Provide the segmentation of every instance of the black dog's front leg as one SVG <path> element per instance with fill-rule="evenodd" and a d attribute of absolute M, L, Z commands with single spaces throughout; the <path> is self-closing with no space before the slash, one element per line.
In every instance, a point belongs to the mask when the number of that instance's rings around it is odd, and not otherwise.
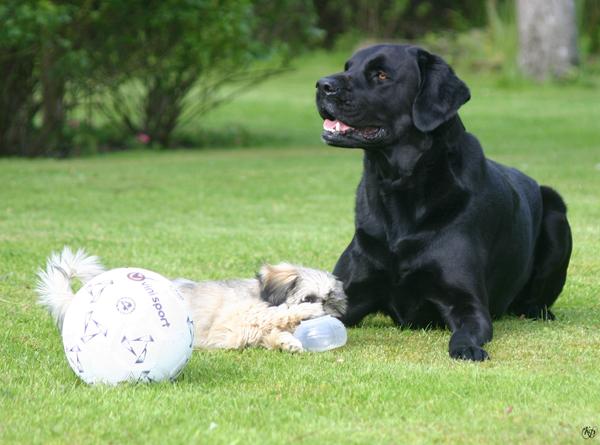
<path fill-rule="evenodd" d="M 385 295 L 385 289 L 389 284 L 388 280 L 383 272 L 374 265 L 362 251 L 355 236 L 338 261 L 334 269 L 333 274 L 344 283 L 344 290 L 348 298 L 348 308 L 341 321 L 347 326 L 353 326 L 357 324 L 367 315 L 378 311 L 381 301 L 381 295 Z"/>
<path fill-rule="evenodd" d="M 452 334 L 449 344 L 449 353 L 451 358 L 478 361 L 482 361 L 489 358 L 488 354 L 481 346 L 492 339 L 492 326 L 490 314 L 488 309 L 480 305 L 466 305 L 454 305 L 446 310 L 445 317 Z"/>

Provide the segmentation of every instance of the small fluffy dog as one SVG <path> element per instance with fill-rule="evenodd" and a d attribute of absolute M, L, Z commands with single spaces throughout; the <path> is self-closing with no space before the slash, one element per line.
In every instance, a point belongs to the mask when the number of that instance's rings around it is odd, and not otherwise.
<path fill-rule="evenodd" d="M 261 268 L 255 279 L 193 282 L 182 278 L 172 281 L 188 304 L 193 316 L 195 329 L 195 348 L 239 349 L 254 346 L 295 352 L 303 351 L 302 344 L 291 334 L 301 321 L 327 314 L 337 317 L 344 316 L 347 302 L 342 283 L 329 272 L 282 263 L 277 265 L 266 265 Z M 61 253 L 54 253 L 48 258 L 45 270 L 39 269 L 37 290 L 40 304 L 47 308 L 60 330 L 64 316 L 75 295 L 72 289 L 73 280 L 78 280 L 85 283 L 106 270 L 97 257 L 88 255 L 81 249 L 75 253 L 66 246 Z"/>

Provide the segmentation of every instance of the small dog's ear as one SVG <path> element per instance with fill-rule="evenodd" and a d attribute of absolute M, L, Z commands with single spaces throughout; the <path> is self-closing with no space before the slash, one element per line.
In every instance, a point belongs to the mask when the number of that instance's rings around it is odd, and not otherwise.
<path fill-rule="evenodd" d="M 412 51 L 416 58 L 421 77 L 419 90 L 413 103 L 412 110 L 413 122 L 416 128 L 423 132 L 429 132 L 435 129 L 455 115 L 460 107 L 470 99 L 470 91 L 464 82 L 458 78 L 452 69 L 443 59 L 420 48 L 413 48 Z"/>
<path fill-rule="evenodd" d="M 285 302 L 289 293 L 294 289 L 298 281 L 299 277 L 297 268 L 290 264 L 283 263 L 276 265 L 266 265 L 262 267 L 257 275 L 260 285 L 260 295 L 261 299 L 273 305 L 279 305 Z"/>

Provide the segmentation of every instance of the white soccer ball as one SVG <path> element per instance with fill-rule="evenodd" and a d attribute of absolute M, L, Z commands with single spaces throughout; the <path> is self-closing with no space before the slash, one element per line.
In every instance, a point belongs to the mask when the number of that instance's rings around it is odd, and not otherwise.
<path fill-rule="evenodd" d="M 176 378 L 187 363 L 193 350 L 194 331 L 192 318 L 183 298 L 168 279 L 154 272 L 139 268 L 119 268 L 102 273 L 85 284 L 76 294 L 64 317 L 62 336 L 65 354 L 73 371 L 87 383 L 101 383 L 114 384 L 125 381 L 150 382 Z"/>

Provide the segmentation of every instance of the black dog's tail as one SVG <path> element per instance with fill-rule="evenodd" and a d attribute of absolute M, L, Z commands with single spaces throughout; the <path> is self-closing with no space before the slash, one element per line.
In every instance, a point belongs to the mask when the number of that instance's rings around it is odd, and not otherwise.
<path fill-rule="evenodd" d="M 570 227 L 567 218 L 567 207 L 560 195 L 550 187 L 541 186 L 540 190 L 542 198 L 543 210 L 540 232 L 536 244 L 533 272 L 529 281 L 521 293 L 513 303 L 509 312 L 533 318 L 554 319 L 553 315 L 548 309 L 558 297 L 564 286 L 572 249 L 572 239 Z"/>

